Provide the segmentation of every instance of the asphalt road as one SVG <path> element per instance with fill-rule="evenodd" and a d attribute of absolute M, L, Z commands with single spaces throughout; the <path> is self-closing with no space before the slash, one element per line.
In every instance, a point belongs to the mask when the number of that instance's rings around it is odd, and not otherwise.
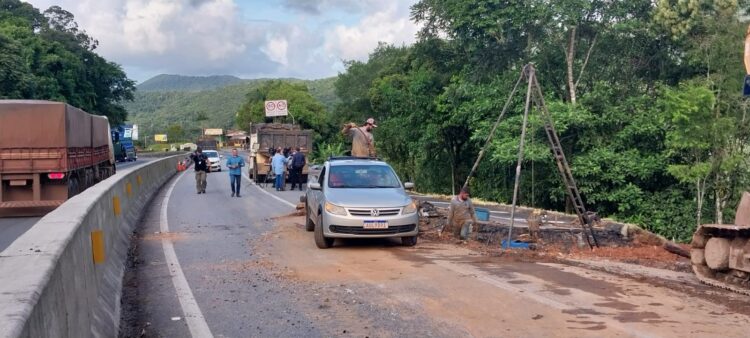
<path fill-rule="evenodd" d="M 0 218 L 0 252 L 7 248 L 10 244 L 27 231 L 41 218 L 39 217 L 14 217 L 10 218 Z"/>
<path fill-rule="evenodd" d="M 311 233 L 303 230 L 303 216 L 289 216 L 301 193 L 265 191 L 243 179 L 242 198 L 230 198 L 227 172 L 209 174 L 207 194 L 196 194 L 192 169 L 170 182 L 153 201 L 134 238 L 134 263 L 124 282 L 122 337 L 228 337 L 431 336 L 435 337 L 492 336 L 535 337 L 677 337 L 700 336 L 746 337 L 750 321 L 750 309 L 744 297 L 702 286 L 691 274 L 650 269 L 640 270 L 632 277 L 602 272 L 590 266 L 574 266 L 556 262 L 484 256 L 461 246 L 423 240 L 414 248 L 400 247 L 395 240 L 337 241 L 333 249 L 316 249 Z"/>
<path fill-rule="evenodd" d="M 12 217 L 10 218 L 0 218 L 0 252 L 9 246 L 14 241 L 32 227 L 41 217 Z M 153 160 L 153 158 L 144 158 L 131 162 L 123 162 L 117 163 L 117 171 L 116 175 L 122 175 L 128 172 L 134 168 L 149 162 Z"/>

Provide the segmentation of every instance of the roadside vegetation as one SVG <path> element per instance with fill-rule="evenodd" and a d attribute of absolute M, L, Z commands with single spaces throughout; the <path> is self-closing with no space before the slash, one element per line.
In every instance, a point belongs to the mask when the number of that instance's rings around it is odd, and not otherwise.
<path fill-rule="evenodd" d="M 345 148 L 337 131 L 345 120 L 359 123 L 372 116 L 379 122 L 375 132 L 378 154 L 390 162 L 404 179 L 414 181 L 420 191 L 449 194 L 463 182 L 524 64 L 534 62 L 566 154 L 587 205 L 601 215 L 639 224 L 672 239 L 687 241 L 700 222 L 732 222 L 740 192 L 749 187 L 747 102 L 741 97 L 744 73 L 742 55 L 747 22 L 742 19 L 748 8 L 747 1 L 715 0 L 704 1 L 646 0 L 614 1 L 562 0 L 500 1 L 422 0 L 413 5 L 412 18 L 422 26 L 417 42 L 409 47 L 380 44 L 364 62 L 350 60 L 334 84 L 340 103 L 326 115 L 329 126 L 320 126 L 317 119 L 306 124 L 322 130 L 315 160 Z M 523 95 L 517 95 L 509 115 L 504 119 L 471 186 L 476 197 L 510 203 L 520 133 Z M 538 115 L 532 115 L 522 177 L 521 204 L 548 209 L 566 210 L 569 206 Z"/>
<path fill-rule="evenodd" d="M 74 19 L 73 14 L 57 6 L 53 6 L 43 12 L 24 2 L 17 0 L 0 0 L 0 99 L 33 99 L 63 101 L 91 113 L 108 116 L 111 124 L 115 125 L 125 121 L 128 114 L 120 102 L 133 99 L 134 82 L 128 78 L 120 66 L 101 57 L 95 51 L 98 45 L 98 41 L 79 28 Z"/>

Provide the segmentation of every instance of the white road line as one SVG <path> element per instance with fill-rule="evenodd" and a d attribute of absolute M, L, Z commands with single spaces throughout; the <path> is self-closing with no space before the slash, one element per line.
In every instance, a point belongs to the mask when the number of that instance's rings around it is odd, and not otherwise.
<path fill-rule="evenodd" d="M 214 338 L 192 292 L 181 267 L 172 242 L 165 236 L 162 240 L 162 244 L 165 257 L 176 292 L 179 301 L 192 338 Z M 162 202 L 160 221 L 160 229 L 162 234 L 169 234 L 168 216 L 167 211 L 170 197 L 176 184 L 187 172 L 186 170 L 176 178 L 171 184 Z"/>
<path fill-rule="evenodd" d="M 243 173 L 242 177 L 250 182 L 255 187 L 259 190 L 266 194 L 283 203 L 293 208 L 296 208 L 296 205 L 293 204 L 288 201 L 285 200 L 257 186 L 249 177 L 244 174 Z"/>

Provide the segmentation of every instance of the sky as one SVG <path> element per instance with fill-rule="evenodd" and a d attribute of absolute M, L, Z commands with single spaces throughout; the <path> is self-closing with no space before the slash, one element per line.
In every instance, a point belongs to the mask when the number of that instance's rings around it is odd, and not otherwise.
<path fill-rule="evenodd" d="M 234 75 L 242 78 L 285 77 L 312 79 L 334 76 L 345 69 L 342 60 L 364 60 L 380 41 L 400 45 L 414 43 L 418 26 L 410 20 L 410 6 L 417 0 L 177 0 L 28 0 L 32 5 L 43 11 L 55 4 L 74 14 L 80 28 L 99 41 L 97 52 L 104 57 L 121 65 L 131 79 L 142 82 L 158 74 L 200 75 Z"/>

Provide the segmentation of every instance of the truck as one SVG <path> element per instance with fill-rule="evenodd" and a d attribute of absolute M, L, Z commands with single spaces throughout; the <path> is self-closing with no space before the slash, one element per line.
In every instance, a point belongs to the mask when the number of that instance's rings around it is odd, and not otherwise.
<path fill-rule="evenodd" d="M 133 125 L 121 125 L 111 130 L 111 134 L 115 157 L 116 161 L 122 162 L 127 161 L 135 161 L 137 158 L 137 152 L 133 142 L 133 131 L 136 127 Z"/>
<path fill-rule="evenodd" d="M 203 136 L 196 141 L 196 145 L 202 149 L 203 150 L 218 150 L 218 142 L 215 138 L 211 137 Z"/>
<path fill-rule="evenodd" d="M 116 169 L 109 121 L 106 117 L 92 115 L 65 103 L 48 101 L 26 100 L 0 100 L 0 217 L 15 216 L 40 216 L 54 209 L 71 197 L 114 174 Z"/>
<path fill-rule="evenodd" d="M 300 147 L 301 152 L 308 158 L 313 146 L 313 130 L 302 130 L 300 126 L 295 124 L 261 123 L 253 123 L 249 125 L 250 134 L 248 166 L 250 176 L 256 183 L 265 182 L 271 169 L 271 150 L 278 148 L 292 148 Z M 303 182 L 307 182 L 309 169 L 307 163 L 302 172 L 302 178 Z"/>

